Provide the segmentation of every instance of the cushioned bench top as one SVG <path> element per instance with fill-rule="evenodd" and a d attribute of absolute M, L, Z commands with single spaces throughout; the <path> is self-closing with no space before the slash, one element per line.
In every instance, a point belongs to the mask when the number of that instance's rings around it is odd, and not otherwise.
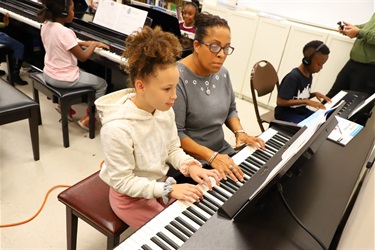
<path fill-rule="evenodd" d="M 19 110 L 23 108 L 29 108 L 32 106 L 38 106 L 38 105 L 35 101 L 19 90 L 2 79 L 0 79 L 0 113 L 13 112 L 11 111 Z"/>

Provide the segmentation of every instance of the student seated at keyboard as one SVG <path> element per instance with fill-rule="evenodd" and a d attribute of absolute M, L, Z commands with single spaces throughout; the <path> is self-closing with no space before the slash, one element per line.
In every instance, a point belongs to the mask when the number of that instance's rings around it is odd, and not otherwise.
<path fill-rule="evenodd" d="M 25 85 L 29 84 L 26 81 L 22 80 L 20 76 L 19 77 L 21 67 L 23 62 L 24 52 L 24 46 L 22 43 L 15 39 L 9 36 L 5 33 L 4 32 L 0 32 L 0 44 L 4 44 L 10 48 L 13 52 L 13 54 L 10 58 L 10 68 L 8 74 L 11 74 L 13 80 L 15 84 L 20 85 Z M 3 22 L 0 22 L 0 28 L 3 28 L 9 25 L 9 15 L 7 12 L 3 17 Z M 4 75 L 7 73 L 5 71 L 1 70 L 0 71 L 0 76 Z"/>
<path fill-rule="evenodd" d="M 313 78 L 312 74 L 320 71 L 325 63 L 328 59 L 330 51 L 328 47 L 321 41 L 314 40 L 306 44 L 303 49 L 303 57 L 302 62 L 299 66 L 295 68 L 283 78 L 278 91 L 277 106 L 275 109 L 275 118 L 279 120 L 290 121 L 288 122 L 298 123 L 311 115 L 314 111 L 306 107 L 309 106 L 318 109 L 325 109 L 325 107 L 322 103 L 323 100 L 330 103 L 330 98 L 318 92 L 310 92 Z M 316 97 L 318 101 L 311 100 L 311 98 Z"/>
<path fill-rule="evenodd" d="M 37 15 L 43 24 L 41 30 L 41 38 L 46 52 L 45 57 L 43 73 L 44 80 L 54 87 L 61 88 L 69 88 L 92 87 L 95 91 L 95 98 L 99 98 L 105 94 L 107 86 L 106 80 L 102 78 L 78 69 L 77 60 L 84 62 L 91 56 L 96 48 L 102 48 L 109 49 L 109 46 L 101 42 L 93 41 L 77 42 L 77 38 L 74 31 L 64 26 L 67 23 L 72 23 L 74 16 L 74 4 L 73 0 L 42 0 L 43 8 L 38 11 Z M 88 130 L 89 119 L 88 110 L 86 115 L 77 122 L 83 129 Z M 72 116 L 75 112 L 72 108 L 68 119 L 72 120 Z M 57 111 L 60 111 L 59 107 L 55 107 Z M 81 46 L 87 47 L 83 50 Z"/>
<path fill-rule="evenodd" d="M 126 41 L 126 49 L 123 53 L 128 62 L 124 66 L 129 76 L 130 83 L 134 88 L 125 89 L 100 97 L 95 103 L 103 125 L 101 131 L 101 141 L 105 157 L 105 161 L 99 175 L 110 187 L 109 199 L 112 208 L 117 216 L 130 226 L 137 229 L 154 217 L 175 199 L 193 202 L 203 198 L 203 192 L 197 185 L 187 184 L 176 184 L 173 178 L 166 176 L 170 165 L 182 172 L 185 176 L 189 176 L 199 184 L 207 183 L 208 187 L 212 189 L 209 177 L 213 177 L 218 185 L 221 175 L 215 170 L 205 170 L 201 164 L 181 149 L 172 107 L 176 99 L 176 88 L 178 83 L 179 75 L 176 63 L 176 57 L 180 57 L 181 49 L 178 39 L 171 33 L 162 31 L 160 27 L 153 29 L 147 26 L 129 36 Z"/>

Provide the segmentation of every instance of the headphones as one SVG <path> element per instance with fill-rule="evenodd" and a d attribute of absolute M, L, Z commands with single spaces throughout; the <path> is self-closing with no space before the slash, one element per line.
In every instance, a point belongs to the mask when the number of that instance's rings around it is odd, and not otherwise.
<path fill-rule="evenodd" d="M 322 42 L 315 50 L 310 56 L 307 56 L 303 57 L 302 62 L 305 66 L 309 66 L 311 64 L 312 60 L 312 58 L 314 55 L 316 53 L 324 46 L 326 45 Z"/>
<path fill-rule="evenodd" d="M 62 18 L 63 17 L 67 17 L 69 15 L 67 5 L 67 1 L 69 0 L 64 0 L 64 8 L 61 13 Z"/>

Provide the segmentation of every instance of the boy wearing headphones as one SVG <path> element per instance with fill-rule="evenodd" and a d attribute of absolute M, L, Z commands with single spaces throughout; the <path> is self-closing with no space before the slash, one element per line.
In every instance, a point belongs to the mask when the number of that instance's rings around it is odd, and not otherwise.
<path fill-rule="evenodd" d="M 306 107 L 309 106 L 318 109 L 325 109 L 325 106 L 320 102 L 323 101 L 330 102 L 331 100 L 326 96 L 318 92 L 310 93 L 312 82 L 312 74 L 320 71 L 327 60 L 330 52 L 329 48 L 321 41 L 314 40 L 306 44 L 303 49 L 303 56 L 302 63 L 285 76 L 282 81 L 278 91 L 277 106 L 275 109 L 275 119 L 296 123 L 300 122 L 315 112 Z M 311 98 L 316 97 L 318 101 L 311 100 Z"/>

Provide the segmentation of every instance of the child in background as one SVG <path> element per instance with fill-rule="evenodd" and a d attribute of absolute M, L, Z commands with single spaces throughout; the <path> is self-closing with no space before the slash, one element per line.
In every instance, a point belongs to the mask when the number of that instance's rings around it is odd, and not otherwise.
<path fill-rule="evenodd" d="M 180 22 L 180 30 L 185 31 L 192 33 L 195 33 L 194 22 L 195 17 L 198 13 L 199 11 L 198 7 L 195 3 L 191 2 L 186 2 L 186 4 L 183 10 L 183 22 Z"/>
<path fill-rule="evenodd" d="M 95 97 L 98 98 L 106 93 L 107 84 L 104 79 L 89 73 L 80 70 L 77 64 L 77 59 L 83 62 L 87 60 L 92 54 L 96 48 L 102 48 L 109 49 L 108 45 L 95 41 L 77 42 L 77 38 L 74 31 L 64 26 L 67 23 L 71 23 L 74 17 L 74 2 L 71 0 L 42 0 L 44 7 L 38 11 L 37 15 L 43 23 L 41 30 L 41 37 L 46 52 L 45 57 L 43 73 L 44 80 L 53 86 L 60 88 L 70 88 L 91 87 L 95 89 Z M 77 122 L 83 128 L 88 130 L 89 116 L 87 111 L 87 115 Z M 69 119 L 72 120 L 72 115 L 76 112 L 71 109 Z M 81 46 L 87 47 L 82 50 Z"/>
<path fill-rule="evenodd" d="M 19 77 L 21 67 L 23 62 L 24 52 L 24 46 L 22 43 L 15 39 L 9 36 L 5 33 L 4 32 L 0 32 L 0 43 L 4 44 L 10 48 L 13 52 L 13 54 L 11 58 L 10 59 L 10 69 L 8 69 L 8 74 L 11 74 L 13 80 L 15 84 L 21 85 L 25 85 L 29 84 L 26 81 L 22 80 L 20 76 Z M 9 25 L 9 15 L 7 12 L 3 17 L 3 22 L 0 22 L 0 28 L 4 28 Z M 4 75 L 7 73 L 5 71 L 1 70 L 0 71 L 0 76 Z"/>
<path fill-rule="evenodd" d="M 324 100 L 330 103 L 330 98 L 318 92 L 310 93 L 313 78 L 311 74 L 317 73 L 321 70 L 328 59 L 330 51 L 328 47 L 321 41 L 314 40 L 308 43 L 304 46 L 302 63 L 298 67 L 294 69 L 284 77 L 278 90 L 277 105 L 275 109 L 275 118 L 279 120 L 290 121 L 288 122 L 298 123 L 310 116 L 314 111 L 307 108 L 309 106 L 318 109 L 325 109 L 325 106 L 320 102 Z M 315 96 L 319 100 L 317 101 L 309 100 Z"/>
<path fill-rule="evenodd" d="M 175 59 L 181 55 L 181 49 L 178 39 L 171 33 L 162 31 L 160 27 L 153 29 L 146 26 L 141 30 L 128 36 L 124 53 L 127 63 L 124 67 L 134 88 L 117 91 L 99 98 L 95 103 L 103 125 L 101 131 L 101 140 L 105 158 L 105 162 L 100 172 L 100 176 L 110 187 L 109 200 L 114 213 L 127 224 L 136 229 L 142 226 L 170 204 L 175 199 L 192 202 L 199 201 L 203 196 L 202 190 L 196 185 L 188 184 L 177 184 L 173 178 L 166 176 L 170 165 L 185 175 L 190 177 L 199 184 L 207 183 L 208 188 L 212 188 L 209 177 L 213 177 L 218 185 L 220 178 L 218 171 L 204 169 L 201 164 L 181 149 L 172 107 L 176 98 L 176 89 L 179 79 L 179 74 Z"/>

